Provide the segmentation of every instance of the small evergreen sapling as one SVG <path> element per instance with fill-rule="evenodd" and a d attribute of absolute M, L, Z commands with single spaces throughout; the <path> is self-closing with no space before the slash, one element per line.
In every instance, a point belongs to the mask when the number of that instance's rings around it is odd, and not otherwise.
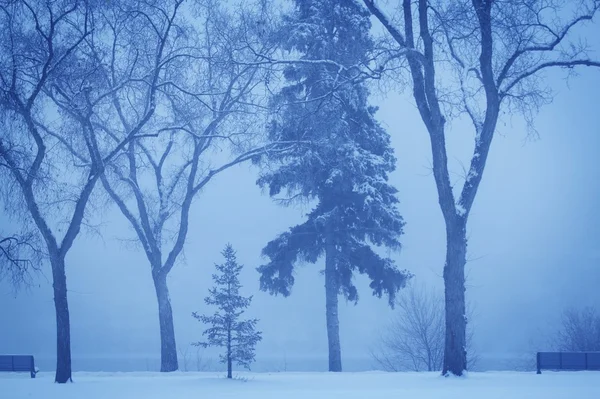
<path fill-rule="evenodd" d="M 208 342 L 198 342 L 193 345 L 205 347 L 213 346 L 225 348 L 225 354 L 220 355 L 220 362 L 227 364 L 227 378 L 232 378 L 232 366 L 233 362 L 248 369 L 250 365 L 255 359 L 255 346 L 262 338 L 262 333 L 256 330 L 257 319 L 239 320 L 251 303 L 252 297 L 242 297 L 239 292 L 241 286 L 238 276 L 243 267 L 237 263 L 236 253 L 229 243 L 222 252 L 226 263 L 215 266 L 219 274 L 212 275 L 215 286 L 209 290 L 209 296 L 204 300 L 207 305 L 218 307 L 216 312 L 210 316 L 193 313 L 193 317 L 203 323 L 211 326 L 203 332 Z"/>

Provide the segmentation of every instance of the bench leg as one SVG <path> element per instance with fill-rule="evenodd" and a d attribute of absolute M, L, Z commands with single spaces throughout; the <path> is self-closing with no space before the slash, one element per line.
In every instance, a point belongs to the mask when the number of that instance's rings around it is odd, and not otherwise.
<path fill-rule="evenodd" d="M 36 378 L 36 373 L 35 371 L 32 371 L 30 372 L 31 378 Z"/>

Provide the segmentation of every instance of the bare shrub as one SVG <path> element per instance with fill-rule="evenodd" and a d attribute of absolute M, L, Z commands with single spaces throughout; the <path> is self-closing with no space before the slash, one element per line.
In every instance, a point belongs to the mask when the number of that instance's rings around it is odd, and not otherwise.
<path fill-rule="evenodd" d="M 589 306 L 581 309 L 573 308 L 566 309 L 562 315 L 560 326 L 553 340 L 553 345 L 555 350 L 567 352 L 579 352 L 600 351 L 600 315 L 594 307 Z"/>
<path fill-rule="evenodd" d="M 434 290 L 427 289 L 424 285 L 418 287 L 413 285 L 400 295 L 396 303 L 397 309 L 396 313 L 379 337 L 375 349 L 371 351 L 372 357 L 381 368 L 387 371 L 437 371 L 442 370 L 444 356 L 445 316 L 443 295 Z M 473 329 L 468 327 L 467 335 L 468 363 L 469 368 L 473 367 L 476 361 L 476 356 L 471 349 Z"/>

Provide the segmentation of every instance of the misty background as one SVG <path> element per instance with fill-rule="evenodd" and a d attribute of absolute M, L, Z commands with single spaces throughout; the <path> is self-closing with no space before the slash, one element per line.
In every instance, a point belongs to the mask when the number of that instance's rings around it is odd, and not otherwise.
<path fill-rule="evenodd" d="M 556 94 L 553 104 L 543 107 L 535 122 L 539 138 L 529 135 L 522 118 L 505 115 L 492 146 L 485 173 L 468 225 L 467 299 L 474 311 L 474 346 L 480 356 L 479 369 L 502 369 L 543 347 L 566 306 L 600 305 L 600 210 L 598 206 L 600 195 L 600 75 L 594 70 L 581 69 L 577 77 L 566 82 L 559 70 L 547 75 Z M 257 347 L 257 361 L 252 370 L 327 370 L 327 357 L 322 262 L 300 268 L 291 297 L 274 297 L 258 290 L 258 274 L 255 269 L 262 262 L 260 250 L 271 239 L 302 219 L 308 208 L 277 206 L 255 184 L 257 171 L 246 164 L 229 170 L 215 178 L 194 201 L 184 257 L 168 276 L 178 350 L 189 350 L 189 369 L 196 370 L 196 349 L 189 344 L 201 339 L 203 326 L 190 316 L 193 311 L 206 312 L 203 299 L 212 283 L 213 264 L 222 260 L 220 253 L 227 242 L 233 245 L 242 264 L 243 295 L 255 295 L 249 314 L 260 319 L 259 327 L 265 338 Z M 134 245 L 132 228 L 112 203 L 88 222 L 94 225 L 78 238 L 67 259 L 67 271 L 74 370 L 158 370 L 160 354 L 157 304 L 149 266 L 141 247 Z M 407 223 L 401 252 L 392 255 L 399 265 L 415 274 L 414 282 L 443 290 L 442 271 L 445 253 L 445 231 L 430 166 L 429 138 L 408 93 L 400 95 L 373 96 L 373 102 L 380 107 L 378 116 L 391 135 L 398 162 L 390 182 L 399 189 L 400 210 Z M 50 270 L 46 265 L 33 286 L 16 294 L 8 284 L 0 285 L 0 353 L 32 353 L 42 371 L 55 367 L 56 334 Z M 358 304 L 340 302 L 340 329 L 343 360 L 347 371 L 375 368 L 369 352 L 392 315 L 385 299 L 372 298 L 367 281 L 359 276 L 356 281 L 360 296 Z M 447 136 L 453 176 L 460 183 L 463 163 L 467 163 L 473 146 L 472 128 L 455 122 Z M 214 358 L 217 351 L 207 350 L 202 354 L 206 367 L 221 368 Z M 9 223 L 3 213 L 0 223 Z"/>

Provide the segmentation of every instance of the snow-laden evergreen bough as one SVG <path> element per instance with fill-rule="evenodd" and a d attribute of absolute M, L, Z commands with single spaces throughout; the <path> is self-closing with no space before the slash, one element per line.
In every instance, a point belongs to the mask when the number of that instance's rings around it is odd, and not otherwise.
<path fill-rule="evenodd" d="M 320 258 L 325 257 L 326 318 L 329 346 L 329 371 L 341 371 L 341 350 L 339 338 L 338 299 L 340 294 L 350 301 L 358 301 L 358 293 L 353 281 L 354 272 L 366 274 L 371 281 L 370 286 L 375 296 L 387 295 L 389 302 L 393 307 L 395 295 L 405 284 L 411 274 L 398 268 L 392 259 L 380 255 L 374 247 L 399 250 L 404 223 L 398 209 L 397 190 L 388 183 L 388 174 L 395 169 L 395 160 L 388 133 L 375 121 L 376 108 L 369 106 L 367 89 L 359 68 L 337 66 L 367 65 L 373 43 L 369 35 L 370 25 L 369 14 L 353 1 L 295 1 L 295 11 L 285 17 L 277 39 L 287 51 L 300 54 L 300 59 L 284 69 L 285 85 L 271 100 L 275 115 L 269 127 L 270 140 L 302 141 L 309 144 L 285 155 L 275 154 L 262 159 L 265 168 L 258 181 L 259 186 L 268 187 L 270 196 L 287 195 L 290 203 L 297 199 L 316 204 L 304 223 L 293 227 L 270 242 L 262 251 L 269 262 L 259 267 L 261 289 L 274 294 L 290 295 L 294 280 L 294 268 L 301 262 L 316 263 Z M 310 60 L 330 60 L 325 64 Z"/>

